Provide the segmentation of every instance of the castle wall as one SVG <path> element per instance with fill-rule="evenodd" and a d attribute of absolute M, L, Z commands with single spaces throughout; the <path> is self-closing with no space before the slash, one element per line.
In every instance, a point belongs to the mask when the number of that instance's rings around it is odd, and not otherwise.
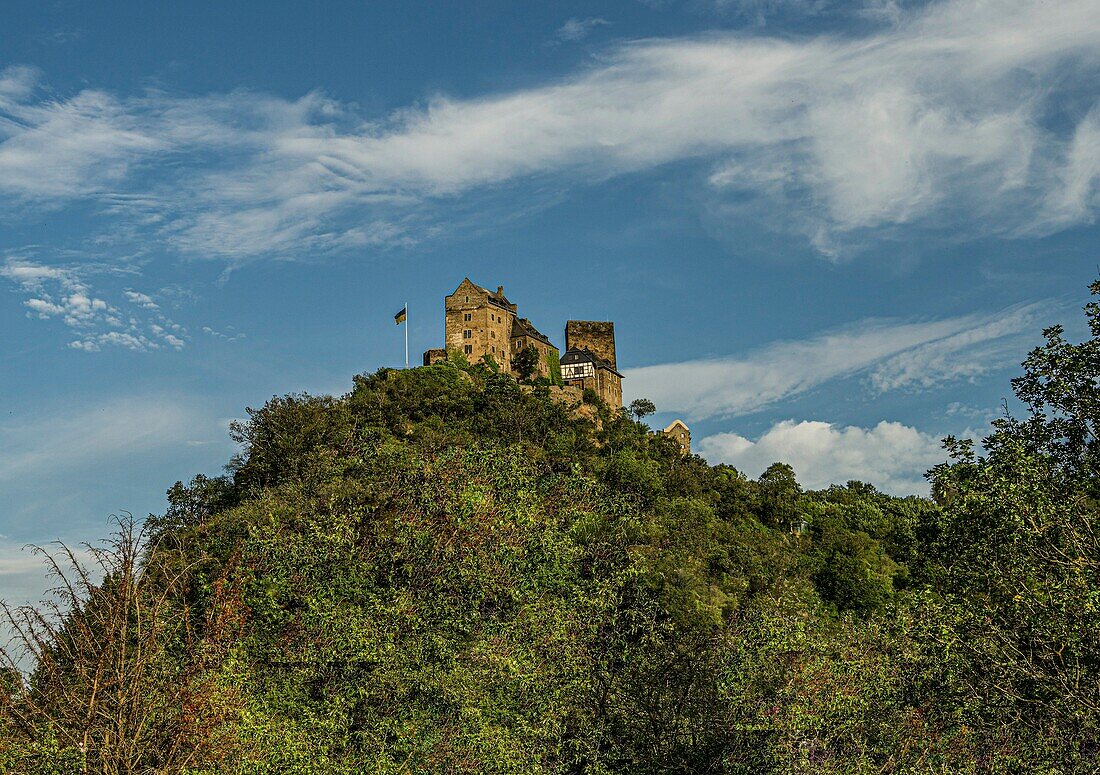
<path fill-rule="evenodd" d="M 423 357 L 423 365 L 426 366 L 432 365 L 436 363 L 447 361 L 447 351 L 443 348 L 433 348 L 424 352 Z"/>
<path fill-rule="evenodd" d="M 551 373 L 551 364 L 557 362 L 558 354 L 557 348 L 547 344 L 536 338 L 527 336 L 518 336 L 511 339 L 511 358 L 529 346 L 533 346 L 538 353 L 538 363 L 533 377 L 543 377 L 552 380 L 556 377 L 560 380 L 560 369 L 557 375 Z"/>
<path fill-rule="evenodd" d="M 597 368 L 592 376 L 567 380 L 567 386 L 573 386 L 583 390 L 592 389 L 602 401 L 614 410 L 620 409 L 622 405 L 621 378 L 615 373 L 603 368 Z"/>
<path fill-rule="evenodd" d="M 597 373 L 600 377 L 600 385 L 598 391 L 602 400 L 610 407 L 615 410 L 622 408 L 622 379 L 618 374 L 604 369 L 599 369 Z"/>
<path fill-rule="evenodd" d="M 588 349 L 600 359 L 608 361 L 613 369 L 617 369 L 614 327 L 614 323 L 607 321 L 583 321 L 569 320 L 566 325 L 565 336 L 566 340 L 565 349 Z"/>
<path fill-rule="evenodd" d="M 465 279 L 452 295 L 445 297 L 445 339 L 446 349 L 463 353 L 471 363 L 476 363 L 485 355 L 490 355 L 505 373 L 511 373 L 511 333 L 515 311 L 491 300 L 487 292 Z"/>

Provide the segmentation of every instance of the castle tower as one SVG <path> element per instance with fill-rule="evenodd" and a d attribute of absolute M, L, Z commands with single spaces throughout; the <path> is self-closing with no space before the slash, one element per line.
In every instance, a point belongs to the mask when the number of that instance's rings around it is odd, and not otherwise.
<path fill-rule="evenodd" d="M 511 372 L 511 343 L 513 327 L 518 307 L 507 300 L 502 285 L 494 292 L 478 286 L 465 278 L 451 295 L 445 298 L 445 346 L 447 350 L 463 353 L 471 363 L 476 363 L 488 354 L 506 374 Z"/>
<path fill-rule="evenodd" d="M 571 320 L 567 321 L 565 334 L 566 342 L 566 350 L 589 350 L 600 359 L 606 361 L 613 369 L 617 369 L 615 344 L 614 323 L 609 321 L 583 321 Z"/>
<path fill-rule="evenodd" d="M 622 375 L 617 371 L 614 332 L 614 323 L 607 321 L 571 321 L 566 323 L 566 351 L 561 357 L 562 376 L 565 383 L 585 389 L 591 388 L 611 408 L 617 410 L 622 407 Z"/>
<path fill-rule="evenodd" d="M 679 446 L 682 454 L 686 456 L 691 454 L 691 435 L 688 427 L 681 419 L 677 419 L 663 429 L 662 434 L 671 439 Z"/>

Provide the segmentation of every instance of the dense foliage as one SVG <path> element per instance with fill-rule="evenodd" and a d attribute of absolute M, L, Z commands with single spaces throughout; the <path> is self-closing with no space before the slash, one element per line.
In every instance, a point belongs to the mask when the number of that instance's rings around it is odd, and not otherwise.
<path fill-rule="evenodd" d="M 599 405 L 565 406 L 544 386 L 524 386 L 486 366 L 450 363 L 360 377 L 345 398 L 284 395 L 232 428 L 241 450 L 222 477 L 198 476 L 169 490 L 170 508 L 137 535 L 126 522 L 113 544 L 95 555 L 102 583 L 72 556 L 57 617 L 31 609 L 9 611 L 35 666 L 26 681 L 13 661 L 7 670 L 0 727 L 0 760 L 10 772 L 447 773 L 1088 772 L 1100 768 L 1100 548 L 1097 544 L 1097 429 L 1100 425 L 1100 309 L 1088 306 L 1093 339 L 1075 346 L 1052 327 L 1013 386 L 1030 411 L 1025 419 L 1000 419 L 979 456 L 968 442 L 948 440 L 952 458 L 931 473 L 936 500 L 890 497 L 861 482 L 804 493 L 791 467 L 777 462 L 756 481 L 727 466 L 708 466 L 631 417 Z M 639 419 L 653 410 L 648 402 L 631 407 Z"/>

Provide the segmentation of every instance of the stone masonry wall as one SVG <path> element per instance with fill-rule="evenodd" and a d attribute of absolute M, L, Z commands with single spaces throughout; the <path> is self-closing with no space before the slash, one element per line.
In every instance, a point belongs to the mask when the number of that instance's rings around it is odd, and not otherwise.
<path fill-rule="evenodd" d="M 447 349 L 463 353 L 471 363 L 476 363 L 485 355 L 491 355 L 504 373 L 511 373 L 511 332 L 515 313 L 490 301 L 487 293 L 471 283 L 464 282 L 445 300 L 445 341 Z M 465 352 L 468 345 L 471 352 Z"/>
<path fill-rule="evenodd" d="M 615 344 L 614 323 L 607 321 L 581 321 L 571 320 L 567 321 L 565 334 L 566 342 L 565 349 L 588 349 L 598 357 L 609 362 L 617 371 Z"/>

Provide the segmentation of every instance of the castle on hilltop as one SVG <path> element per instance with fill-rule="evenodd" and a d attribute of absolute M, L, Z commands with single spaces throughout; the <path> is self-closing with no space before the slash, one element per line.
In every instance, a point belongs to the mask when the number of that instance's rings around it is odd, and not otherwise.
<path fill-rule="evenodd" d="M 592 390 L 606 405 L 615 410 L 622 409 L 622 375 L 617 369 L 614 322 L 568 320 L 565 329 L 565 349 L 563 353 L 527 319 L 519 316 L 518 307 L 505 296 L 503 285 L 494 292 L 475 284 L 465 277 L 456 290 L 445 298 L 445 347 L 426 350 L 422 359 L 425 366 L 447 360 L 451 354 L 462 354 L 470 363 L 490 358 L 501 371 L 519 377 L 544 378 L 564 395 L 580 400 L 586 390 Z M 684 422 L 678 419 L 658 433 L 672 440 L 684 456 L 691 453 L 691 432 Z"/>
<path fill-rule="evenodd" d="M 557 347 L 527 319 L 519 316 L 517 306 L 506 298 L 502 285 L 495 292 L 478 286 L 465 277 L 453 293 L 445 297 L 445 347 L 426 350 L 423 361 L 426 366 L 447 358 L 449 353 L 461 353 L 472 363 L 487 357 L 493 360 L 504 373 L 516 375 L 520 361 L 517 357 L 532 347 L 535 353 L 534 363 L 527 363 L 533 377 L 544 377 L 552 383 L 592 390 L 612 409 L 622 408 L 622 374 L 617 371 L 614 322 L 568 320 L 565 330 L 565 353 L 560 353 Z"/>

